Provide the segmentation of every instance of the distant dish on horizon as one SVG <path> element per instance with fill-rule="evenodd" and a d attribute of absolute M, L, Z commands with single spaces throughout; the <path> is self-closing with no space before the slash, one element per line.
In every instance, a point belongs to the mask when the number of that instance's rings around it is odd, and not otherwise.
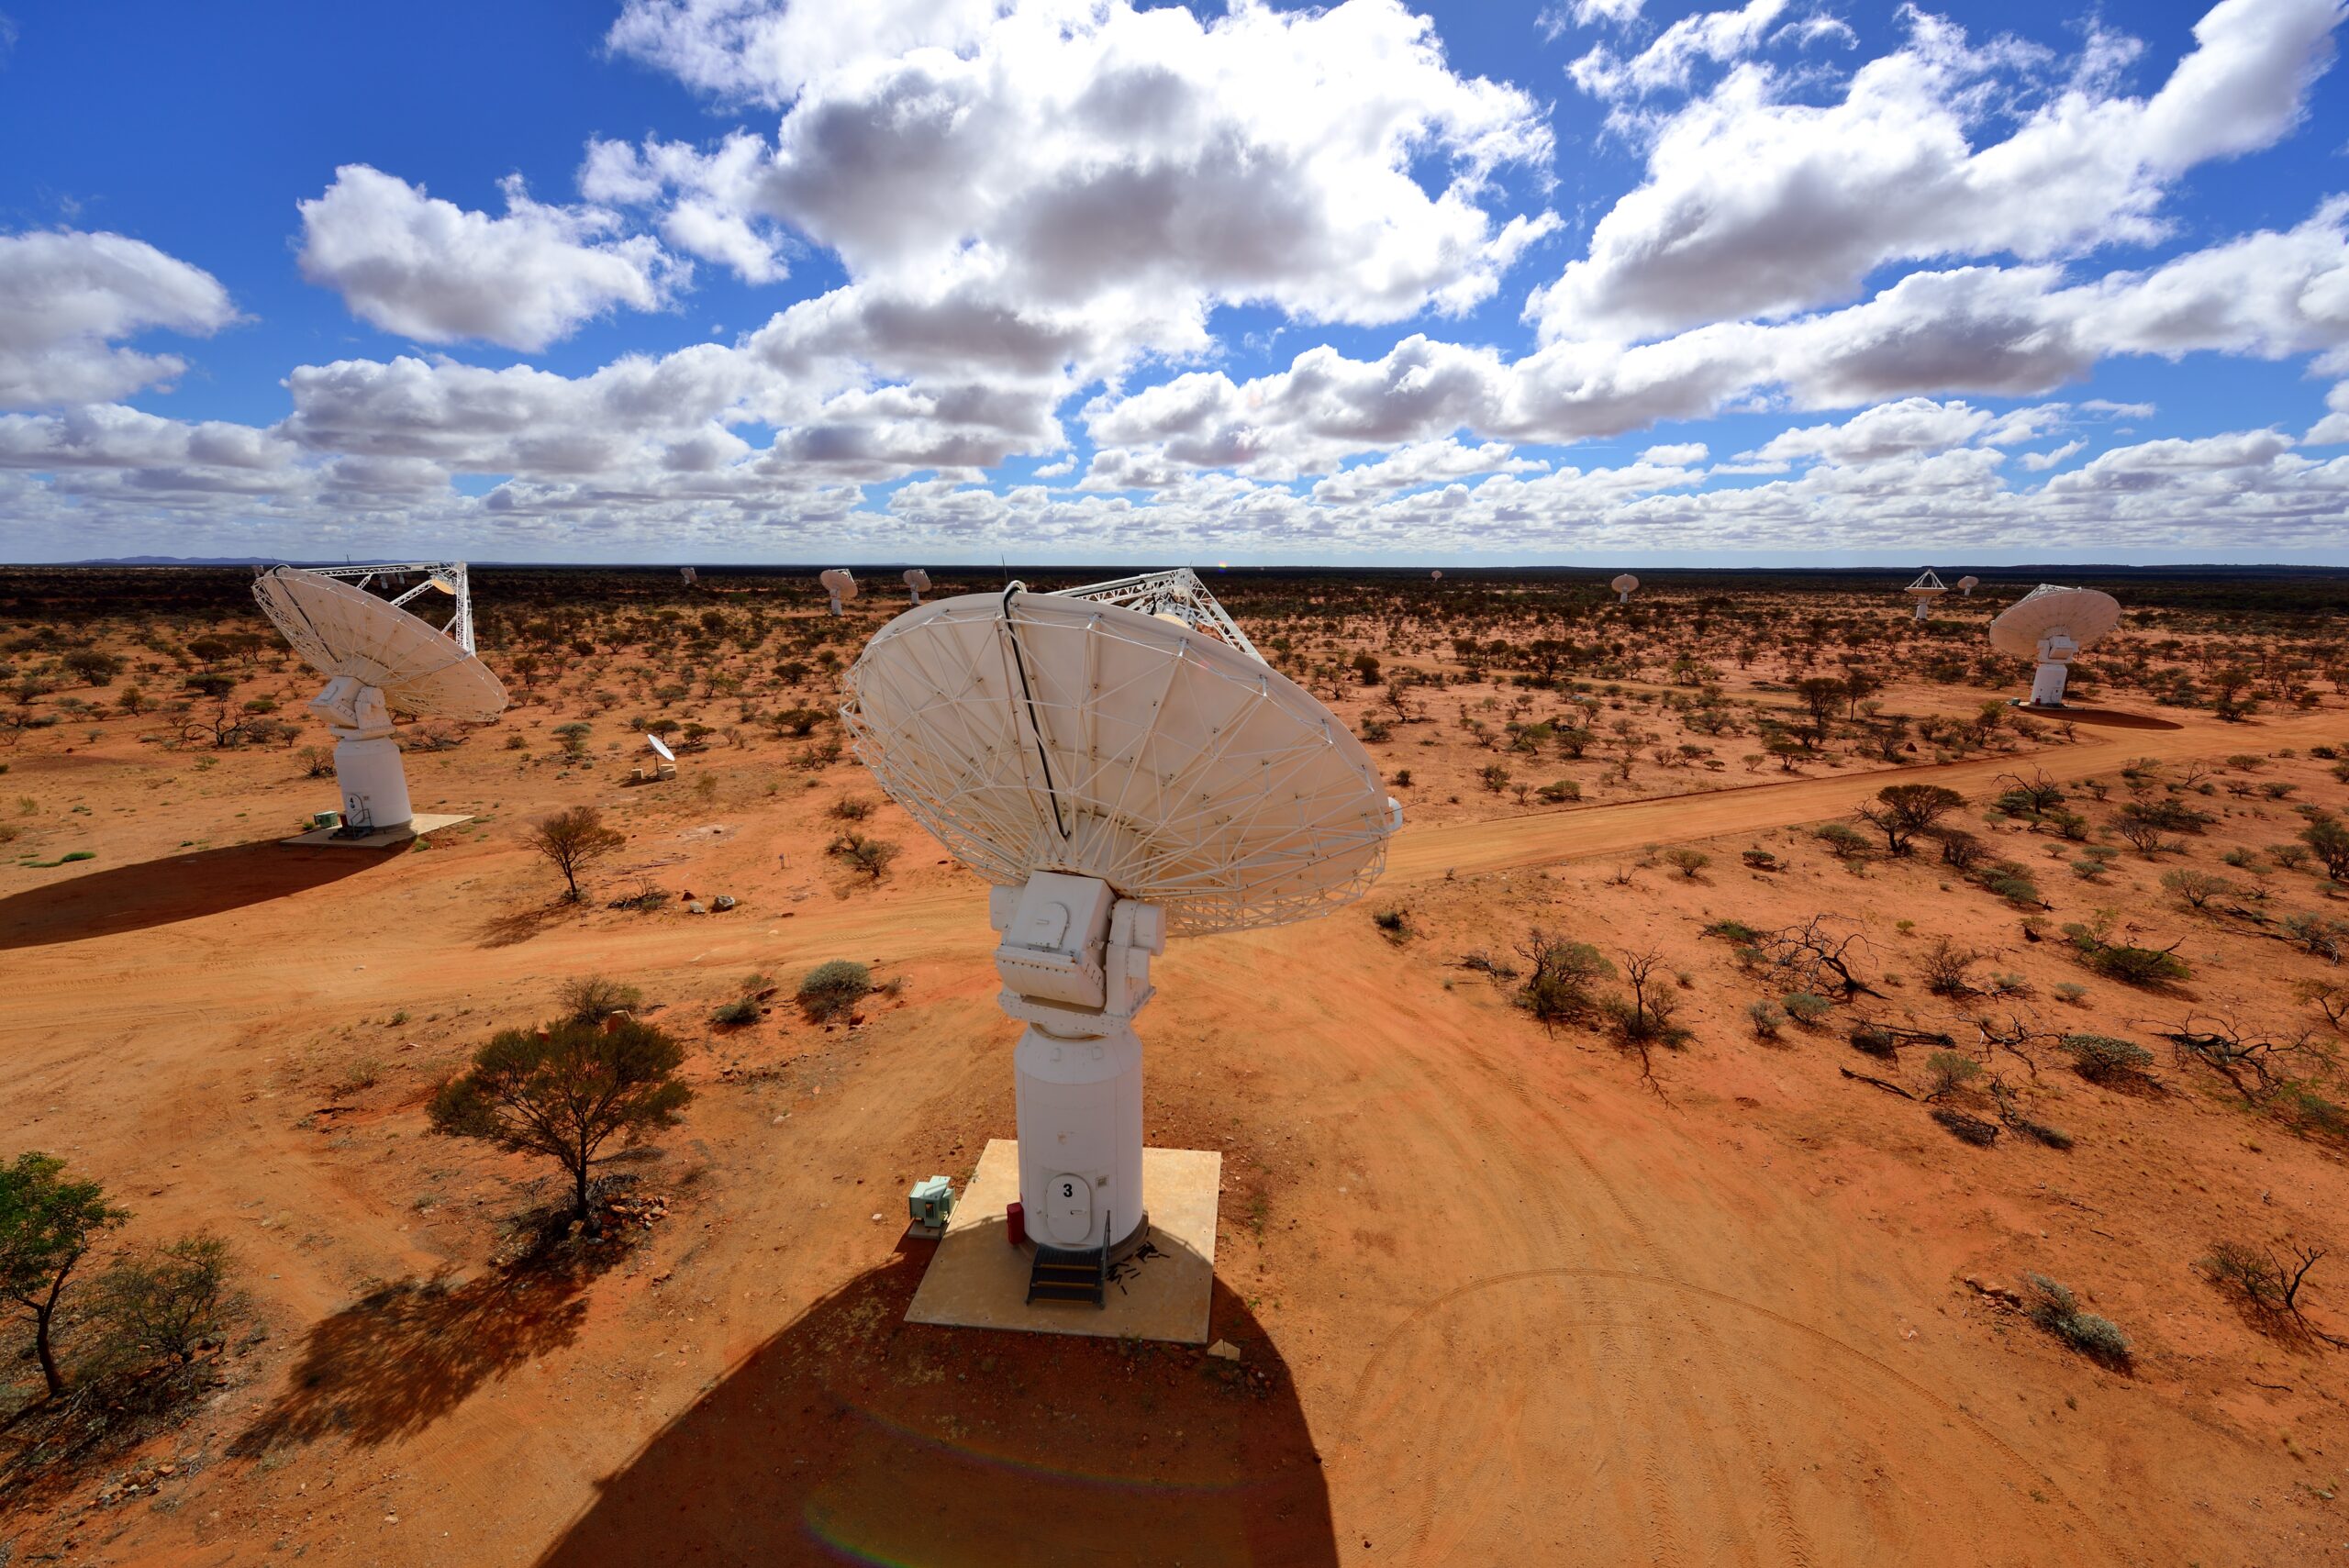
<path fill-rule="evenodd" d="M 1639 579 L 1634 573 L 1623 573 L 1610 580 L 1609 587 L 1618 594 L 1618 604 L 1627 604 L 1630 596 L 1639 586 Z"/>
<path fill-rule="evenodd" d="M 922 603 L 921 594 L 931 587 L 931 581 L 926 570 L 918 567 L 907 569 L 903 574 L 903 580 L 909 591 L 910 602 L 917 606 Z"/>
<path fill-rule="evenodd" d="M 841 615 L 843 603 L 855 599 L 859 591 L 858 585 L 850 570 L 838 568 L 825 570 L 819 576 L 819 582 L 829 595 L 830 614 L 836 617 Z"/>
<path fill-rule="evenodd" d="M 1976 575 L 1969 574 L 1960 577 L 1956 585 L 1962 596 L 1970 596 L 1975 588 L 1979 585 L 1981 580 Z"/>
<path fill-rule="evenodd" d="M 257 575 L 252 590 L 259 606 L 296 651 L 329 680 L 308 706 L 327 720 L 337 740 L 335 767 L 345 829 L 359 833 L 399 829 L 414 818 L 400 752 L 392 738 L 394 714 L 480 721 L 496 717 L 509 700 L 500 681 L 475 655 L 466 565 L 462 562 L 417 562 L 358 567 L 304 569 L 278 565 Z M 451 618 L 438 628 L 404 606 L 429 591 L 454 600 Z M 423 580 L 389 600 L 365 591 L 375 578 L 423 573 Z"/>
<path fill-rule="evenodd" d="M 2062 708 L 2070 662 L 2077 653 L 2116 629 L 2122 613 L 2116 598 L 2099 590 L 2042 584 L 1994 617 L 1987 629 L 1994 649 L 2008 655 L 2036 660 L 2032 691 L 2026 706 Z"/>
<path fill-rule="evenodd" d="M 691 566 L 680 567 L 680 573 L 683 584 L 688 587 L 697 585 L 697 570 Z"/>
<path fill-rule="evenodd" d="M 1932 606 L 1935 599 L 1948 592 L 1948 588 L 1930 567 L 1902 591 L 1914 598 L 1916 606 L 1913 619 L 1922 621 L 1928 618 Z"/>

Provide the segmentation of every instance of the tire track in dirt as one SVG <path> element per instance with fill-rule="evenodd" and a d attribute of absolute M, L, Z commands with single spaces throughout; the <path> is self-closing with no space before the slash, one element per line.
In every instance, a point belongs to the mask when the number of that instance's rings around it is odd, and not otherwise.
<path fill-rule="evenodd" d="M 1657 1288 L 1706 1300 L 1762 1319 L 1862 1364 L 1953 1422 L 1961 1423 L 2010 1465 L 2049 1490 L 2075 1522 L 2068 1535 L 2088 1537 L 2115 1562 L 2126 1557 L 2095 1520 L 2054 1478 L 2034 1465 L 1983 1421 L 1887 1362 L 1824 1330 L 1727 1292 L 1698 1285 L 1662 1273 L 1580 1266 L 1557 1266 L 1508 1271 L 1470 1281 L 1424 1303 L 1385 1336 L 1358 1377 L 1341 1428 L 1341 1445 L 1359 1448 L 1366 1441 L 1360 1427 L 1360 1411 L 1375 1375 L 1405 1338 L 1429 1318 L 1466 1297 L 1511 1284 L 1563 1279 L 1600 1280 Z M 1586 1327 L 1607 1320 L 1575 1319 Z"/>

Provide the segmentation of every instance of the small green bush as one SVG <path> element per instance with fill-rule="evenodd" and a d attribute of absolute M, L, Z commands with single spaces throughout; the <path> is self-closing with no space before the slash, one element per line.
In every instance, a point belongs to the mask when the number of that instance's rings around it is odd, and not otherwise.
<path fill-rule="evenodd" d="M 1826 998 L 1809 993 L 1795 993 L 1783 998 L 1783 1007 L 1797 1022 L 1806 1026 L 1815 1025 L 1831 1011 L 1833 1004 Z"/>
<path fill-rule="evenodd" d="M 803 1013 L 812 1022 L 829 1022 L 847 1015 L 874 989 L 870 970 L 865 964 L 847 960 L 831 960 L 809 972 L 800 984 L 795 996 Z"/>
<path fill-rule="evenodd" d="M 2027 1273 L 2024 1279 L 2032 1294 L 2026 1309 L 2035 1323 L 2092 1358 L 2114 1364 L 2126 1364 L 2130 1354 L 2130 1340 L 2117 1326 L 2100 1316 L 2081 1311 L 2071 1290 L 2043 1274 Z"/>
<path fill-rule="evenodd" d="M 755 1000 L 746 996 L 719 1005 L 712 1013 L 712 1022 L 720 1027 L 738 1028 L 759 1022 L 763 1012 Z"/>
<path fill-rule="evenodd" d="M 1787 1019 L 1787 1015 L 1778 1006 L 1766 998 L 1756 1000 L 1748 1006 L 1747 1013 L 1756 1036 L 1765 1040 L 1776 1040 Z"/>
<path fill-rule="evenodd" d="M 2141 1076 L 2153 1062 L 2152 1052 L 2130 1040 L 2092 1033 L 2076 1033 L 2065 1036 L 2060 1046 L 2072 1056 L 2075 1070 L 2092 1082 L 2112 1083 Z"/>

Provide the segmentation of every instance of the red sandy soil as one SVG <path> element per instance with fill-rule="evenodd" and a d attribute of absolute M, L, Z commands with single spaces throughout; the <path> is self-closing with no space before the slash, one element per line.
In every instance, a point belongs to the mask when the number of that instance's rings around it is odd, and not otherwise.
<path fill-rule="evenodd" d="M 1848 812 L 1888 774 L 1729 777 L 1737 789 L 1407 828 L 1368 908 L 1403 907 L 1416 934 L 1390 941 L 1360 909 L 1297 928 L 1179 944 L 1145 1020 L 1152 1141 L 1226 1153 L 1213 1331 L 1243 1350 L 1237 1372 L 1192 1351 L 904 1325 L 922 1252 L 899 1241 L 904 1188 L 935 1169 L 965 1178 L 986 1138 L 1011 1132 L 1010 1025 L 997 1013 L 980 887 L 889 806 L 871 825 L 907 851 L 878 886 L 855 885 L 821 855 L 821 803 L 867 782 L 843 762 L 816 788 L 729 751 L 687 760 L 685 779 L 655 791 L 516 773 L 486 743 L 410 759 L 419 809 L 480 809 L 490 820 L 403 854 L 282 849 L 270 835 L 329 792 L 272 758 L 230 757 L 218 773 L 110 740 L 91 752 L 19 756 L 8 780 L 54 811 L 76 801 L 98 861 L 18 874 L 0 895 L 1 1151 L 41 1147 L 108 1183 L 145 1239 L 210 1224 L 235 1241 L 268 1333 L 226 1359 L 222 1390 L 178 1430 L 71 1483 L 0 1502 L 16 1561 L 84 1563 L 2307 1563 L 2349 1538 L 2333 1496 L 2349 1443 L 2342 1355 L 2264 1332 L 2193 1273 L 2219 1235 L 2349 1237 L 2342 1162 L 2161 1060 L 2158 1092 L 2099 1089 L 2046 1060 L 2025 1089 L 2077 1146 L 1969 1148 L 1839 1065 L 1916 1083 L 1921 1063 L 1860 1058 L 1831 1027 L 1756 1041 L 1742 1011 L 1762 992 L 1702 926 L 1842 914 L 1865 928 L 1878 1015 L 1973 1035 L 1965 1006 L 1925 995 L 1913 955 L 1935 933 L 1990 951 L 2061 1027 L 2133 1035 L 2194 1008 L 2281 1021 L 2314 961 L 2178 911 L 2135 855 L 2088 886 L 2021 828 L 1986 830 L 2040 873 L 2059 922 L 2105 904 L 2194 960 L 2195 980 L 2165 997 L 2098 980 L 1927 856 L 1846 869 L 1796 828 Z M 536 1167 L 426 1134 L 429 1088 L 495 1027 L 546 1016 L 560 981 L 596 973 L 638 983 L 694 1045 L 695 1106 L 634 1169 L 667 1210 L 597 1267 L 511 1274 L 488 1262 Z M 1687 971 L 1688 1049 L 1657 1053 L 1655 1089 L 1597 1031 L 1546 1033 L 1461 957 L 1508 948 L 1536 923 L 1616 949 L 1653 942 Z M 518 841 L 529 817 L 584 799 L 605 803 L 634 835 L 622 862 L 668 887 L 742 899 L 724 917 L 544 907 L 549 877 Z M 2301 751 L 2349 731 L 2336 708 L 2231 726 L 2180 711 L 2173 728 L 2096 728 L 2031 760 L 2070 780 L 2134 761 Z M 904 988 L 840 1029 L 786 1014 L 728 1033 L 702 1021 L 754 971 L 784 982 L 830 957 L 866 959 Z M 2017 1284 L 2027 1268 L 2062 1278 L 2136 1340 L 2132 1369 L 2091 1363 L 1964 1282 Z M 2288 805 L 2225 800 L 2191 862 L 2291 837 Z M 1905 772 L 1984 797 L 2014 758 Z M 2303 754 L 2261 771 L 2336 807 L 2344 791 Z M 2349 1331 L 2349 1259 L 2319 1273 L 2313 1312 Z M 2332 907 L 2318 878 L 2277 872 L 2278 907 Z M 1637 862 L 1668 842 L 1712 853 L 1697 878 Z M 1748 846 L 1791 862 L 1771 877 L 1737 864 Z M 640 873 L 604 867 L 595 892 L 624 893 Z M 2065 979 L 2091 985 L 2076 1007 L 2047 999 Z"/>

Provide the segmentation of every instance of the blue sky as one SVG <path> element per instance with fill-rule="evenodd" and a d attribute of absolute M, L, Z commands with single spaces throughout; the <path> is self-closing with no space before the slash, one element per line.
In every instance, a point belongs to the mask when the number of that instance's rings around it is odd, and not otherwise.
<path fill-rule="evenodd" d="M 1923 8 L 1802 0 L 1141 8 L 1081 0 L 640 0 L 483 7 L 0 4 L 0 555 L 462 553 L 479 559 L 1748 562 L 2349 559 L 2349 88 L 2334 61 L 2339 0 Z"/>

